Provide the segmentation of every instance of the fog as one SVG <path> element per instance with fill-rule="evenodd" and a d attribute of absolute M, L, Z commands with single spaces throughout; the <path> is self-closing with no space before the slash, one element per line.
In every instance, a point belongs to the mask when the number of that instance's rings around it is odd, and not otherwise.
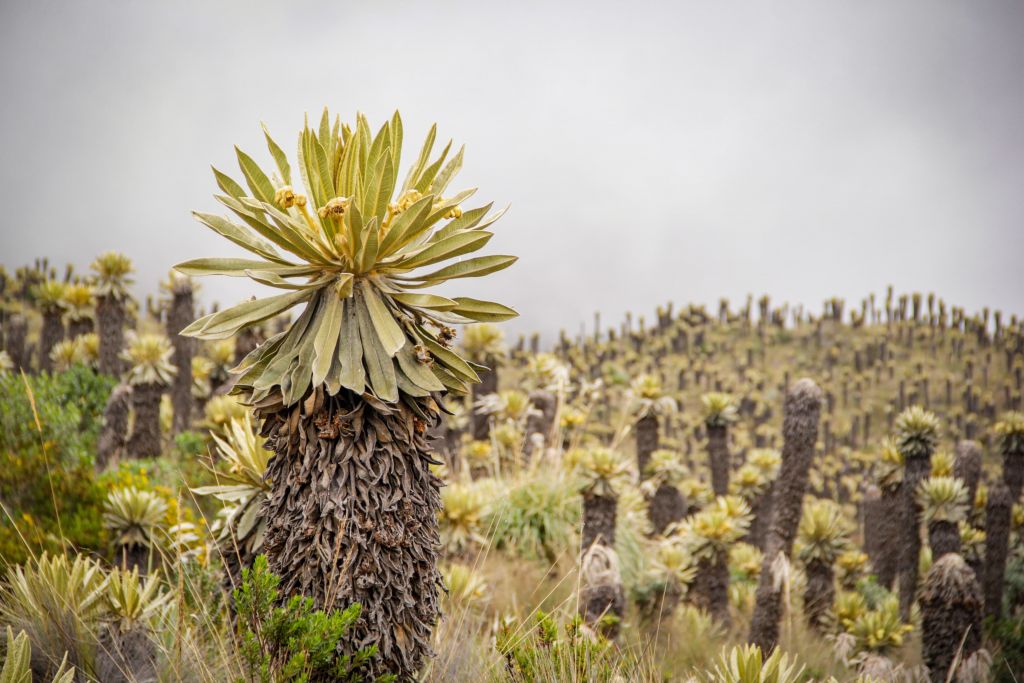
<path fill-rule="evenodd" d="M 628 309 L 651 317 L 658 303 L 741 301 L 750 293 L 819 309 L 822 299 L 838 294 L 855 303 L 891 283 L 899 290 L 933 291 L 954 304 L 1024 313 L 1024 87 L 1024 4 L 1013 2 L 614 2 L 425 3 L 403 2 L 4 2 L 0 11 L 0 177 L 7 206 L 0 221 L 0 262 L 9 269 L 42 255 L 85 268 L 97 252 L 117 248 L 137 263 L 137 296 L 151 294 L 172 264 L 189 258 L 234 254 L 234 247 L 190 218 L 190 210 L 220 211 L 209 166 L 234 171 L 233 144 L 269 163 L 258 122 L 262 120 L 290 153 L 306 112 L 316 118 L 325 105 L 348 120 L 361 110 L 377 125 L 397 107 L 405 122 L 407 163 L 431 123 L 467 149 L 465 168 L 455 185 L 480 187 L 475 199 L 511 205 L 486 253 L 516 253 L 518 264 L 485 280 L 460 282 L 457 293 L 501 301 L 522 312 L 508 332 L 574 333 L 598 311 L 612 324 Z M 229 304 L 258 291 L 247 280 L 204 279 L 202 298 Z"/>

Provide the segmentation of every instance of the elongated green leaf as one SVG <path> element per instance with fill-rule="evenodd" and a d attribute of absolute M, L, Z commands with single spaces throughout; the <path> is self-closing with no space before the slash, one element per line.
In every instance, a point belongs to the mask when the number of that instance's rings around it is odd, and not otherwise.
<path fill-rule="evenodd" d="M 507 255 L 493 255 L 472 258 L 447 266 L 437 271 L 424 275 L 416 275 L 409 278 L 396 277 L 396 279 L 405 279 L 423 281 L 423 285 L 406 285 L 411 288 L 417 288 L 443 282 L 452 279 L 471 277 L 477 277 L 499 271 L 510 266 L 517 261 L 518 257 Z"/>
<path fill-rule="evenodd" d="M 213 172 L 217 183 L 221 190 L 225 192 L 229 195 L 237 199 L 245 194 L 244 189 L 234 180 L 214 167 L 210 166 Z"/>
<path fill-rule="evenodd" d="M 451 299 L 437 295 L 407 292 L 403 292 L 390 295 L 394 300 L 402 304 L 415 308 L 444 311 L 450 310 L 456 307 L 458 303 Z"/>
<path fill-rule="evenodd" d="M 430 193 L 439 196 L 443 194 L 450 182 L 463 166 L 464 146 L 462 146 L 457 153 L 444 167 L 433 180 L 430 189 Z"/>
<path fill-rule="evenodd" d="M 274 260 L 279 262 L 283 260 L 271 243 L 254 234 L 249 230 L 240 226 L 221 216 L 197 212 L 193 212 L 193 216 L 202 223 L 227 239 L 250 251 L 270 260 Z"/>
<path fill-rule="evenodd" d="M 261 123 L 262 129 L 264 133 L 268 148 L 274 160 L 283 181 L 286 185 L 291 185 L 291 170 L 287 157 L 283 151 L 271 137 L 266 124 Z"/>
<path fill-rule="evenodd" d="M 304 289 L 311 289 L 316 287 L 326 281 L 331 276 L 323 276 L 311 282 L 294 282 L 286 280 L 276 273 L 268 271 L 256 270 L 249 270 L 245 274 L 255 281 L 274 288 L 295 290 Z"/>
<path fill-rule="evenodd" d="M 343 302 L 332 290 L 324 293 L 324 302 L 325 312 L 320 327 L 316 332 L 315 345 L 315 359 L 312 369 L 312 382 L 315 387 L 323 383 L 331 367 L 332 362 L 337 356 L 336 351 L 343 318 Z"/>
<path fill-rule="evenodd" d="M 405 180 L 402 189 L 403 193 L 408 190 L 416 186 L 421 174 L 426 167 L 436 137 L 437 127 L 436 123 L 431 126 L 426 137 L 419 156 L 415 165 L 411 167 Z"/>
<path fill-rule="evenodd" d="M 273 186 L 269 179 L 255 161 L 236 146 L 235 148 L 240 168 L 247 181 L 248 186 L 252 192 L 254 197 L 266 202 L 273 202 L 275 193 Z"/>
<path fill-rule="evenodd" d="M 467 231 L 465 232 L 457 233 L 429 246 L 399 263 L 399 267 L 411 269 L 425 266 L 479 250 L 491 239 L 493 233 L 478 231 Z"/>
<path fill-rule="evenodd" d="M 407 340 L 401 327 L 380 297 L 375 287 L 365 282 L 361 282 L 361 288 L 368 312 L 381 345 L 388 357 L 392 357 L 406 344 Z"/>
<path fill-rule="evenodd" d="M 398 397 L 397 382 L 393 362 L 383 347 L 374 328 L 366 303 L 366 298 L 355 298 L 360 338 L 363 349 L 363 355 L 372 390 L 381 400 L 392 402 L 396 401 Z"/>
<path fill-rule="evenodd" d="M 424 344 L 435 357 L 440 362 L 452 371 L 456 375 L 470 382 L 477 383 L 480 381 L 478 375 L 468 364 L 465 360 L 449 349 L 442 346 L 428 336 L 422 338 Z"/>
<path fill-rule="evenodd" d="M 484 218 L 493 205 L 493 202 L 484 206 L 462 212 L 464 213 L 458 218 L 453 219 L 446 225 L 431 236 L 430 242 L 435 242 L 459 231 L 472 229 Z"/>
<path fill-rule="evenodd" d="M 364 367 L 362 345 L 360 337 L 356 301 L 353 297 L 344 301 L 344 310 L 338 354 L 342 368 L 340 379 L 340 385 L 359 394 L 365 392 L 366 378 Z"/>
<path fill-rule="evenodd" d="M 431 185 L 439 170 L 447 157 L 451 147 L 452 142 L 450 139 L 442 151 L 439 157 L 427 167 L 422 172 L 414 187 L 419 191 L 423 193 L 428 193 Z"/>
<path fill-rule="evenodd" d="M 180 334 L 208 339 L 221 339 L 229 337 L 243 327 L 268 319 L 309 298 L 312 292 L 304 290 L 251 301 L 202 317 L 185 328 Z"/>
<path fill-rule="evenodd" d="M 410 344 L 400 350 L 396 357 L 403 373 L 416 385 L 428 391 L 444 391 L 444 386 L 428 366 L 420 363 L 417 358 Z"/>
<path fill-rule="evenodd" d="M 380 244 L 380 254 L 388 257 L 407 242 L 407 235 L 414 235 L 419 231 L 419 227 L 429 214 L 430 208 L 433 198 L 430 194 L 416 201 L 394 219 Z"/>
<path fill-rule="evenodd" d="M 240 201 L 225 195 L 215 195 L 216 199 L 243 220 L 254 232 L 275 245 L 298 256 L 302 257 L 302 250 L 282 234 L 282 232 L 268 222 L 265 213 L 262 208 L 263 204 L 253 198 L 243 197 Z M 288 262 L 275 252 L 274 260 L 284 264 Z"/>
<path fill-rule="evenodd" d="M 398 111 L 396 110 L 391 119 L 391 124 L 389 129 L 391 137 L 389 146 L 392 154 L 392 167 L 395 177 L 395 181 L 391 185 L 397 184 L 397 174 L 400 167 L 401 159 L 401 153 L 403 141 L 403 125 Z"/>
<path fill-rule="evenodd" d="M 513 309 L 497 303 L 465 297 L 455 297 L 455 300 L 459 305 L 450 312 L 481 322 L 501 322 L 518 316 L 517 312 Z"/>
<path fill-rule="evenodd" d="M 201 258 L 187 261 L 176 265 L 175 269 L 182 274 L 190 276 L 217 275 L 224 275 L 238 277 L 245 277 L 247 270 L 254 270 L 266 272 L 271 272 L 284 277 L 309 275 L 317 272 L 316 268 L 292 264 L 282 264 L 258 260 L 235 258 Z"/>

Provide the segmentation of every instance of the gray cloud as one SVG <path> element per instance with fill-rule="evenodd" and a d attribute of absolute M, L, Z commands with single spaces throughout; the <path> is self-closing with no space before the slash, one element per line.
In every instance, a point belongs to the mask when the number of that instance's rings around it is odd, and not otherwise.
<path fill-rule="evenodd" d="M 128 252 L 139 265 L 140 294 L 151 290 L 173 262 L 232 251 L 190 218 L 190 209 L 216 210 L 208 165 L 232 168 L 232 143 L 263 155 L 259 121 L 266 121 L 279 139 L 290 140 L 307 112 L 316 117 L 324 104 L 350 118 L 358 107 L 376 121 L 401 108 L 409 141 L 421 136 L 432 121 L 468 148 L 462 184 L 480 186 L 478 197 L 512 205 L 490 249 L 522 256 L 519 264 L 470 291 L 514 305 L 524 314 L 512 330 L 575 331 L 600 308 L 607 321 L 666 302 L 740 300 L 749 292 L 813 306 L 834 293 L 855 300 L 892 282 L 900 290 L 932 290 L 958 304 L 1022 312 L 1024 184 L 1024 6 L 1009 0 L 978 3 L 907 1 L 880 3 L 810 2 L 315 3 L 5 2 L 0 10 L 0 178 L 7 203 L 0 229 L 0 262 L 11 268 L 40 254 L 85 267 L 93 255 L 108 248 Z M 251 293 L 243 282 L 208 279 L 204 296 L 229 303 Z"/>

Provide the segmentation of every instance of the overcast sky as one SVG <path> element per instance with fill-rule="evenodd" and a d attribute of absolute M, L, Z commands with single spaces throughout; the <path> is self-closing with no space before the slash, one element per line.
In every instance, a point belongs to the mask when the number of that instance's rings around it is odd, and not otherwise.
<path fill-rule="evenodd" d="M 234 171 L 234 143 L 269 163 L 258 123 L 264 120 L 290 154 L 305 111 L 316 117 L 324 105 L 350 119 L 360 109 L 377 124 L 398 107 L 405 121 L 407 163 L 431 122 L 468 149 L 460 186 L 479 186 L 477 198 L 511 206 L 488 250 L 521 256 L 515 267 L 482 281 L 466 280 L 459 292 L 512 304 L 523 314 L 511 331 L 574 332 L 600 308 L 610 323 L 629 309 L 649 315 L 659 302 L 742 300 L 748 292 L 814 306 L 833 294 L 855 301 L 892 283 L 900 290 L 933 290 L 955 304 L 1024 312 L 1024 3 L 1014 1 L 718 2 L 405 2 L 25 1 L 0 3 L 0 175 L 6 207 L 0 220 L 0 261 L 10 269 L 39 255 L 84 267 L 101 250 L 121 249 L 138 264 L 140 295 L 152 290 L 173 263 L 192 257 L 233 254 L 232 246 L 190 218 L 191 209 L 218 211 L 209 164 Z M 203 296 L 232 303 L 257 290 L 239 280 L 205 279 Z"/>

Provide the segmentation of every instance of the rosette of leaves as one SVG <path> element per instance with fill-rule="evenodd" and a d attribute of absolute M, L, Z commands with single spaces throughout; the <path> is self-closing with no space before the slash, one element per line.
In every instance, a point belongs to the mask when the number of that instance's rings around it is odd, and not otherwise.
<path fill-rule="evenodd" d="M 191 360 L 192 382 L 190 390 L 192 397 L 198 400 L 204 401 L 209 398 L 212 391 L 211 381 L 211 377 L 215 367 L 213 361 L 203 356 L 194 356 Z"/>
<path fill-rule="evenodd" d="M 467 326 L 463 331 L 462 346 L 468 359 L 476 363 L 483 365 L 496 362 L 506 357 L 508 352 L 507 348 L 504 342 L 504 334 L 499 326 L 489 323 L 480 323 Z"/>
<path fill-rule="evenodd" d="M 931 475 L 939 477 L 949 477 L 953 476 L 954 460 L 953 454 L 948 451 L 938 451 L 931 456 Z"/>
<path fill-rule="evenodd" d="M 447 598 L 450 605 L 458 609 L 475 610 L 485 604 L 488 598 L 488 585 L 484 576 L 473 568 L 464 564 L 453 563 L 442 572 L 447 590 Z"/>
<path fill-rule="evenodd" d="M 651 453 L 651 458 L 647 465 L 648 482 L 655 487 L 663 485 L 676 486 L 690 475 L 688 469 L 682 461 L 678 452 L 668 449 L 657 449 Z"/>
<path fill-rule="evenodd" d="M 359 116 L 354 129 L 335 120 L 332 126 L 326 109 L 318 130 L 306 126 L 300 135 L 297 164 L 307 195 L 293 189 L 292 168 L 284 152 L 267 134 L 266 139 L 278 173 L 276 183 L 249 155 L 236 151 L 247 189 L 215 169 L 216 182 L 225 194 L 215 196 L 236 219 L 198 212 L 194 216 L 211 229 L 255 255 L 257 259 L 207 258 L 182 263 L 176 268 L 187 275 L 223 275 L 248 277 L 259 283 L 284 290 L 282 294 L 248 302 L 199 318 L 182 333 L 206 339 L 221 339 L 303 304 L 304 309 L 295 322 L 260 346 L 242 361 L 236 389 L 254 403 L 276 394 L 285 407 L 301 400 L 310 388 L 324 385 L 332 396 L 344 387 L 358 394 L 369 392 L 385 402 L 397 402 L 401 394 L 422 397 L 445 389 L 462 392 L 479 379 L 475 368 L 449 347 L 453 337 L 452 323 L 507 320 L 517 314 L 506 306 L 467 297 L 449 298 L 421 291 L 452 280 L 486 275 L 512 265 L 515 256 L 482 256 L 441 264 L 482 249 L 494 234 L 487 230 L 502 214 L 488 215 L 491 205 L 465 210 L 460 207 L 474 193 L 473 189 L 443 196 L 462 164 L 462 150 L 446 163 L 448 146 L 434 162 L 430 160 L 437 129 L 432 127 L 418 158 L 400 185 L 398 179 L 403 130 L 397 113 L 373 135 L 365 117 Z"/>
<path fill-rule="evenodd" d="M 806 501 L 797 536 L 799 557 L 805 564 L 816 561 L 832 565 L 841 553 L 850 547 L 849 529 L 840 507 L 829 499 L 810 499 Z"/>
<path fill-rule="evenodd" d="M 108 297 L 120 300 L 128 299 L 129 295 L 128 287 L 134 282 L 129 276 L 134 270 L 130 259 L 123 254 L 111 251 L 99 255 L 90 266 L 95 273 L 94 296 L 99 297 Z"/>
<path fill-rule="evenodd" d="M 0 376 L 12 371 L 14 368 L 13 362 L 10 356 L 6 351 L 0 350 Z"/>
<path fill-rule="evenodd" d="M 725 427 L 735 422 L 738 418 L 738 407 L 734 398 L 729 394 L 718 392 L 710 392 L 701 397 L 704 423 L 709 427 Z"/>
<path fill-rule="evenodd" d="M 732 647 L 730 651 L 723 651 L 716 664 L 712 679 L 719 683 L 794 683 L 801 680 L 804 668 L 777 647 L 767 658 L 758 646 L 749 644 Z"/>
<path fill-rule="evenodd" d="M 159 533 L 166 523 L 168 512 L 168 505 L 166 500 L 155 492 L 130 486 L 111 490 L 105 502 L 103 516 L 104 526 L 112 532 L 120 561 L 127 568 L 135 567 L 143 569 L 147 568 L 149 555 L 159 544 Z"/>
<path fill-rule="evenodd" d="M 730 482 L 730 486 L 733 492 L 748 501 L 752 501 L 762 494 L 767 488 L 770 482 L 766 477 L 762 470 L 748 462 L 738 469 Z"/>
<path fill-rule="evenodd" d="M 95 659 L 95 628 L 105 609 L 106 578 L 99 562 L 79 554 L 70 560 L 65 554 L 53 555 L 45 553 L 23 565 L 12 565 L 7 569 L 4 583 L 0 587 L 0 621 L 17 631 L 30 633 L 33 646 L 41 657 L 42 671 L 34 672 L 52 674 L 67 653 L 66 663 L 88 673 L 93 671 Z"/>
<path fill-rule="evenodd" d="M 441 490 L 443 507 L 439 513 L 442 542 L 449 553 L 456 556 L 464 554 L 467 550 L 486 544 L 486 538 L 481 534 L 484 519 L 489 509 L 487 496 L 482 488 L 474 484 L 454 483 Z"/>
<path fill-rule="evenodd" d="M 94 295 L 92 286 L 84 283 L 72 283 L 65 287 L 63 294 L 66 310 L 65 317 L 69 326 L 69 334 L 73 337 L 90 330 L 93 312 Z"/>
<path fill-rule="evenodd" d="M 770 481 L 774 480 L 778 473 L 781 463 L 781 454 L 777 449 L 762 448 L 758 449 L 753 449 L 749 452 L 746 463 L 756 468 L 762 473 L 766 480 Z"/>
<path fill-rule="evenodd" d="M 886 437 L 882 442 L 879 454 L 878 471 L 878 480 L 880 485 L 891 490 L 902 482 L 904 467 L 904 458 L 897 446 L 896 441 L 890 437 Z"/>
<path fill-rule="evenodd" d="M 929 525 L 933 522 L 945 522 L 957 525 L 966 518 L 968 507 L 966 488 L 961 480 L 948 476 L 932 476 L 920 483 L 917 492 L 918 503 L 922 510 L 922 520 Z"/>
<path fill-rule="evenodd" d="M 128 382 L 133 385 L 144 385 L 169 386 L 177 372 L 171 361 L 173 347 L 165 336 L 158 334 L 132 334 L 129 339 L 127 347 L 122 355 L 123 360 L 129 361 Z"/>
<path fill-rule="evenodd" d="M 168 593 L 161 590 L 161 579 L 158 571 L 147 578 L 141 578 L 137 570 L 125 570 L 115 567 L 107 576 L 105 599 L 108 613 L 115 619 L 117 627 L 122 631 L 127 631 L 156 617 L 172 596 Z"/>
<path fill-rule="evenodd" d="M 50 359 L 52 363 L 53 369 L 59 372 L 63 372 L 68 370 L 75 365 L 84 363 L 86 360 L 85 350 L 77 337 L 73 339 L 66 339 L 59 342 L 54 345 L 50 352 Z"/>
<path fill-rule="evenodd" d="M 866 610 L 855 617 L 846 631 L 855 638 L 857 650 L 861 652 L 870 652 L 884 655 L 902 646 L 905 634 L 913 630 L 912 626 L 901 621 L 898 597 L 889 595 L 876 608 Z"/>
<path fill-rule="evenodd" d="M 749 528 L 750 520 L 750 509 L 748 504 L 737 496 L 719 496 L 712 505 L 689 518 L 686 522 L 684 535 L 689 552 L 696 559 L 712 559 L 722 552 L 727 556 L 729 548 L 743 537 Z"/>
<path fill-rule="evenodd" d="M 603 447 L 588 448 L 585 456 L 581 459 L 577 471 L 580 481 L 580 489 L 587 495 L 597 495 L 612 498 L 617 497 L 619 487 L 628 480 L 629 470 L 629 464 L 617 450 Z"/>
<path fill-rule="evenodd" d="M 33 680 L 32 661 L 32 645 L 28 635 L 25 631 L 20 631 L 16 637 L 12 628 L 8 625 L 7 630 L 6 652 L 0 676 L 0 683 L 29 683 Z M 74 666 L 67 668 L 67 653 L 51 679 L 51 683 L 74 683 L 76 670 Z"/>
<path fill-rule="evenodd" d="M 654 374 L 644 374 L 637 377 L 632 383 L 631 387 L 634 415 L 638 420 L 651 415 L 659 416 L 671 414 L 677 411 L 678 407 L 675 400 L 670 396 L 665 395 L 660 379 Z"/>
<path fill-rule="evenodd" d="M 839 582 L 844 588 L 853 589 L 866 572 L 868 567 L 869 559 L 868 555 L 855 548 L 850 548 L 838 554 L 836 558 L 836 567 L 838 571 Z"/>
<path fill-rule="evenodd" d="M 939 421 L 934 414 L 918 406 L 912 406 L 904 411 L 897 417 L 895 425 L 896 435 L 895 447 L 904 458 L 913 458 L 917 457 L 928 458 L 935 452 L 939 436 Z"/>
<path fill-rule="evenodd" d="M 261 515 L 261 509 L 271 489 L 271 483 L 265 477 L 268 462 L 273 453 L 265 447 L 266 440 L 255 432 L 250 415 L 244 414 L 230 420 L 224 430 L 223 436 L 211 432 L 219 457 L 227 468 L 214 470 L 218 484 L 191 489 L 196 495 L 211 496 L 226 504 L 218 514 L 217 541 L 223 545 L 221 550 L 231 577 L 239 580 L 241 567 L 250 565 L 262 546 L 266 525 Z"/>

